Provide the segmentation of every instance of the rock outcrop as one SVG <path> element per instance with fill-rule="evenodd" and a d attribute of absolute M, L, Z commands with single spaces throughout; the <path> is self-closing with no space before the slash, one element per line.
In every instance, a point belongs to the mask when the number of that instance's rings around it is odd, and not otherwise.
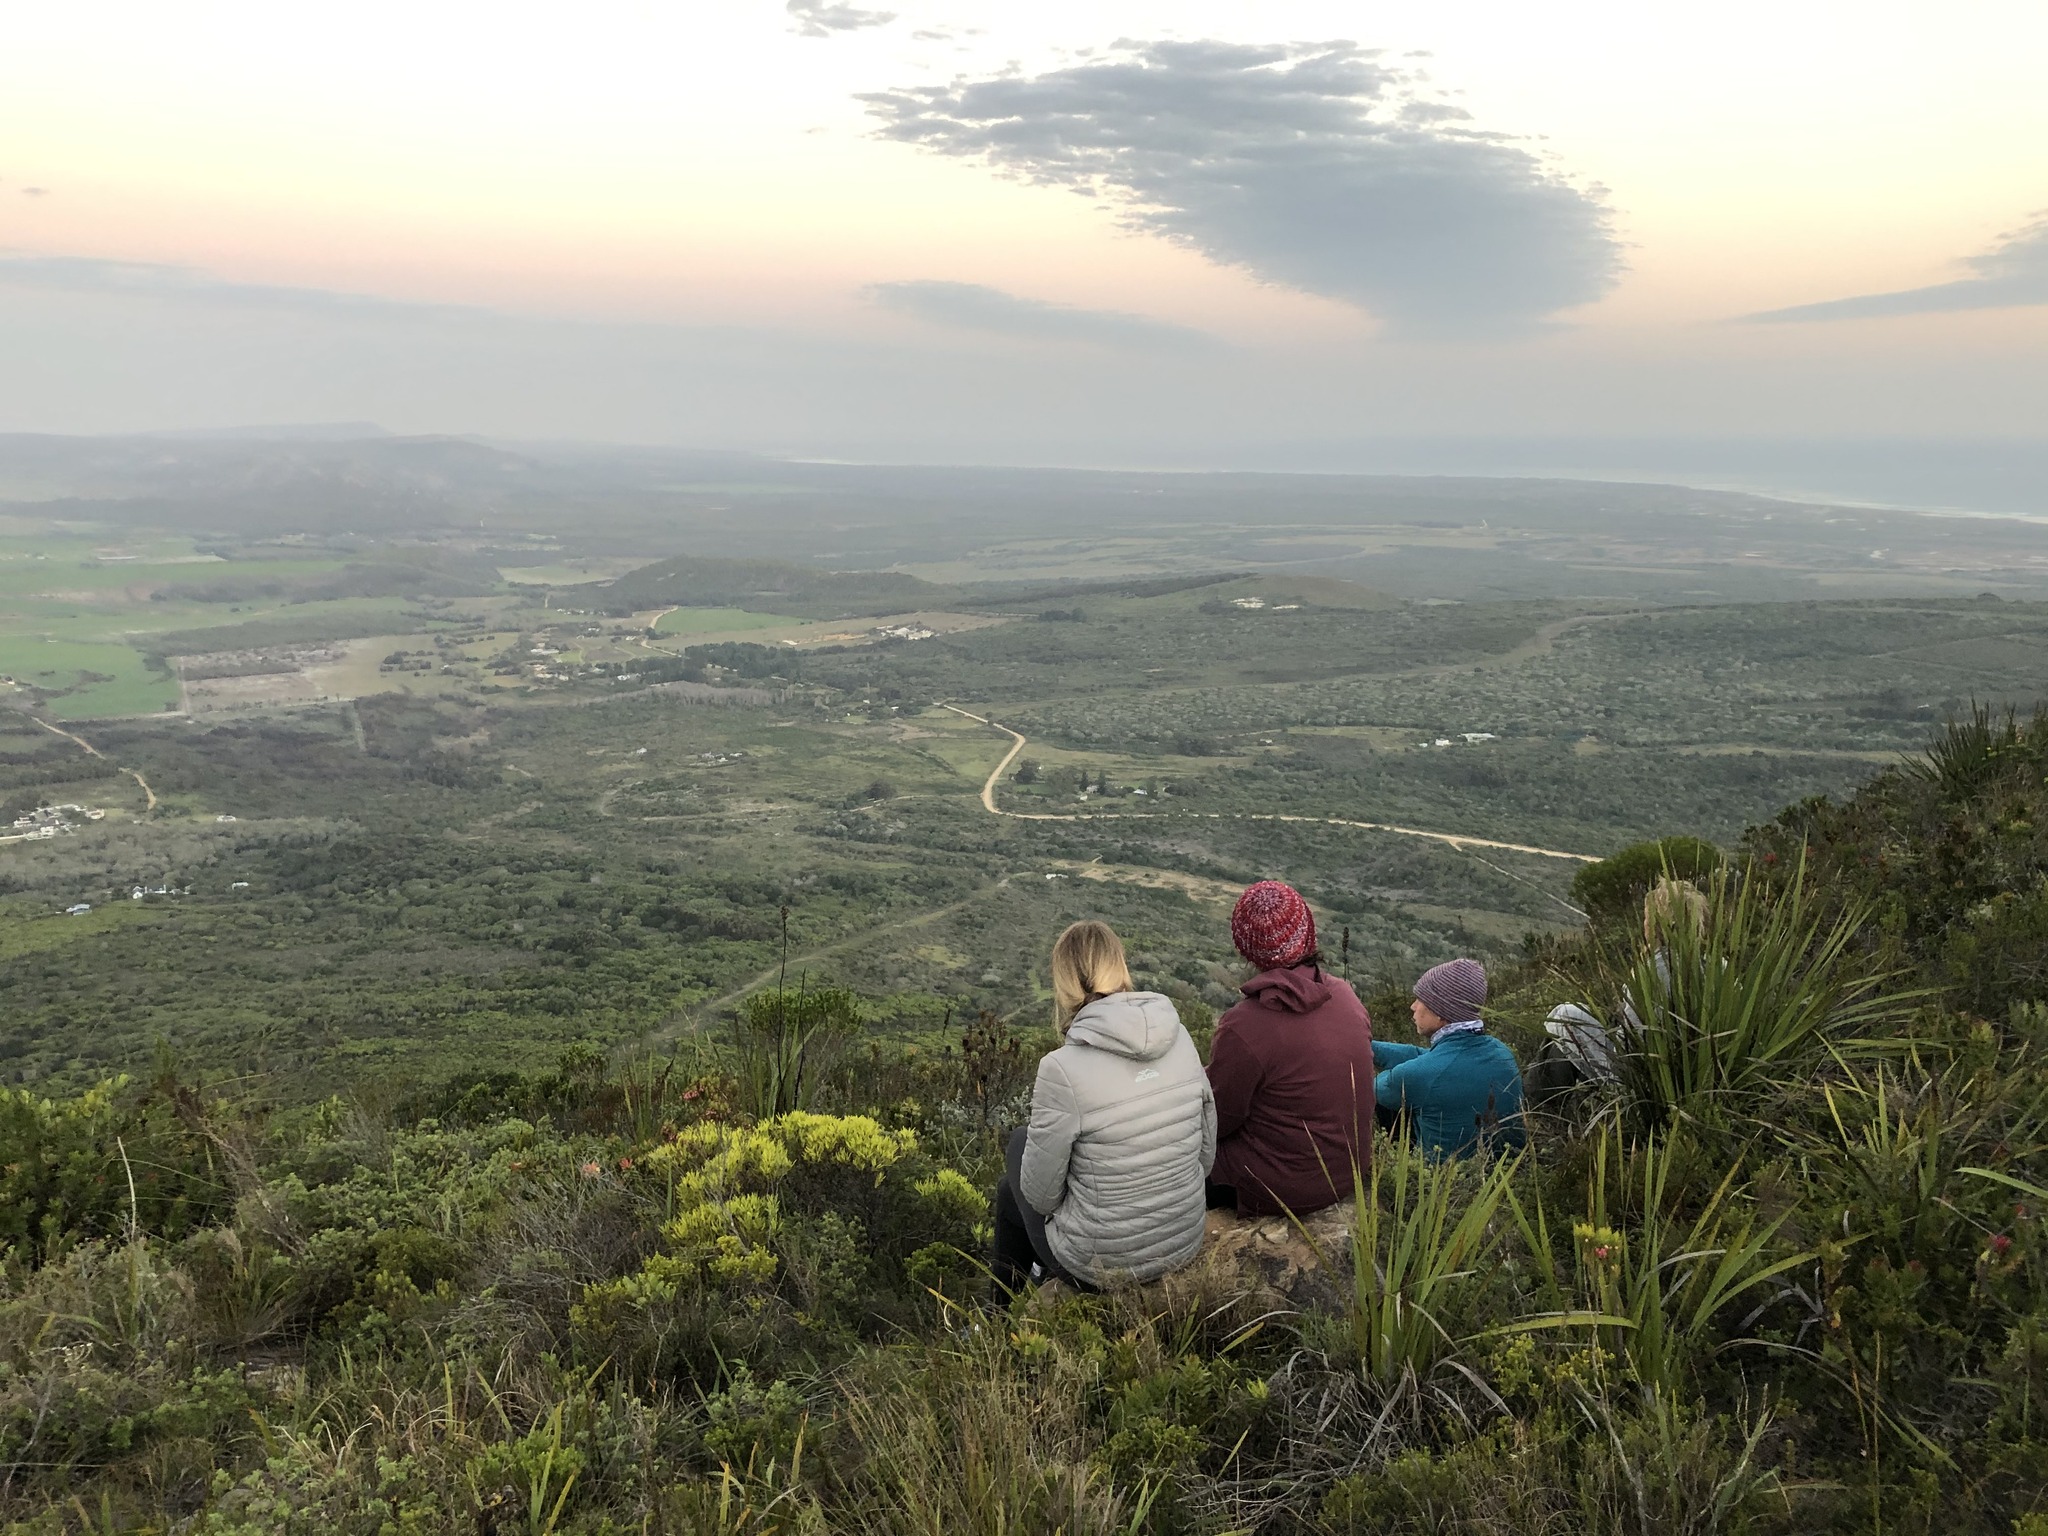
<path fill-rule="evenodd" d="M 1251 1313 L 1335 1306 L 1351 1284 L 1349 1256 L 1355 1204 L 1348 1200 L 1305 1217 L 1241 1217 L 1234 1211 L 1209 1211 L 1203 1249 L 1192 1265 L 1123 1293 L 1176 1310 L 1194 1301 L 1233 1299 Z M 1055 1284 L 1041 1288 L 1047 1295 L 1057 1295 L 1060 1288 Z"/>

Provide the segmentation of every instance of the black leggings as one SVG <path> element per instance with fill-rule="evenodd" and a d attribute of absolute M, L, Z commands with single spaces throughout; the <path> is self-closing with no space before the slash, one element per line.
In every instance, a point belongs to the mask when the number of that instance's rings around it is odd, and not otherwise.
<path fill-rule="evenodd" d="M 1566 1056 L 1556 1040 L 1548 1039 L 1523 1074 L 1524 1103 L 1530 1108 L 1542 1110 L 1587 1081 L 1576 1063 Z"/>
<path fill-rule="evenodd" d="M 1045 1218 L 1020 1197 L 1021 1163 L 1027 1140 L 1027 1131 L 1021 1127 L 1011 1132 L 1006 1149 L 1006 1172 L 997 1184 L 994 1206 L 994 1245 L 991 1269 L 996 1285 L 1012 1293 L 1035 1281 L 1052 1278 L 1082 1289 L 1092 1289 L 1068 1272 L 1053 1254 L 1047 1238 Z"/>

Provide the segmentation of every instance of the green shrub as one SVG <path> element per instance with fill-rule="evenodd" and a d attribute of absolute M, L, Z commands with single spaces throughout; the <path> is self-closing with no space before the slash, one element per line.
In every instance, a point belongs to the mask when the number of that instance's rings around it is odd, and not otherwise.
<path fill-rule="evenodd" d="M 0 1480 L 59 1499 L 86 1483 L 114 1489 L 148 1486 L 163 1501 L 191 1500 L 204 1492 L 218 1456 L 232 1456 L 256 1434 L 254 1416 L 274 1406 L 267 1393 L 238 1370 L 208 1361 L 197 1326 L 190 1280 L 147 1238 L 115 1245 L 96 1240 L 69 1246 L 61 1258 L 32 1270 L 13 1265 L 0 1272 Z"/>
<path fill-rule="evenodd" d="M 2048 714 L 2023 722 L 2010 712 L 1999 722 L 1980 709 L 1966 722 L 1953 722 L 1922 760 L 1880 774 L 1843 805 L 1820 798 L 1791 808 L 1745 838 L 1752 871 L 1784 881 L 1803 869 L 1817 904 L 1864 914 L 1869 941 L 1886 963 L 1912 966 L 1927 984 L 1945 987 L 1957 1004 L 1994 1018 L 2048 996 L 2048 815 Z"/>
<path fill-rule="evenodd" d="M 1323 1529 L 1348 1536 L 1487 1536 L 1508 1531 L 1569 1530 L 1595 1536 L 1700 1536 L 1802 1528 L 1793 1522 L 1777 1476 L 1760 1462 L 1761 1425 L 1744 1433 L 1699 1407 L 1681 1407 L 1660 1399 L 1632 1409 L 1570 1387 L 1534 1429 L 1510 1422 L 1460 1438 L 1446 1448 L 1405 1450 L 1374 1470 L 1342 1479 L 1325 1497 L 1320 1511 Z"/>
<path fill-rule="evenodd" d="M 635 1272 L 588 1286 L 572 1312 L 572 1323 L 597 1359 L 620 1350 L 643 1369 L 669 1361 L 678 1322 L 732 1311 L 757 1316 L 774 1303 L 818 1329 L 852 1328 L 888 1311 L 883 1298 L 900 1294 L 913 1267 L 926 1285 L 958 1275 L 939 1255 L 977 1249 L 988 1206 L 984 1195 L 955 1170 L 932 1163 L 910 1130 L 887 1131 L 871 1119 L 795 1112 L 748 1128 L 705 1121 L 645 1154 L 644 1168 L 666 1181 L 669 1218 L 661 1229 L 662 1245 Z"/>
<path fill-rule="evenodd" d="M 1627 919 L 1639 907 L 1645 894 L 1663 877 L 1700 882 L 1725 863 L 1725 855 L 1714 845 L 1696 837 L 1679 835 L 1634 845 L 1603 860 L 1585 866 L 1572 878 L 1572 896 L 1595 922 L 1603 925 Z"/>
<path fill-rule="evenodd" d="M 50 1253 L 80 1241 L 135 1231 L 174 1238 L 215 1217 L 229 1203 L 228 1183 L 209 1143 L 182 1123 L 164 1095 L 144 1092 L 125 1077 L 105 1081 L 77 1096 L 47 1099 L 22 1088 L 0 1088 L 0 1252 L 26 1249 Z"/>

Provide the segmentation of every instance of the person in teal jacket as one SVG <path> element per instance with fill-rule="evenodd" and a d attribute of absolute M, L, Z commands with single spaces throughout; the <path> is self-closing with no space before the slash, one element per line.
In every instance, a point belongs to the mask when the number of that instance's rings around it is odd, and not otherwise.
<path fill-rule="evenodd" d="M 1431 969 L 1416 982 L 1411 1010 L 1422 1045 L 1396 1044 L 1375 1039 L 1372 1046 L 1377 1110 L 1390 1121 L 1405 1115 L 1415 1142 L 1432 1158 L 1463 1156 L 1480 1150 L 1519 1147 L 1523 1142 L 1521 1070 L 1511 1049 L 1487 1031 L 1478 1017 L 1487 997 L 1487 977 L 1479 962 L 1462 957 Z"/>

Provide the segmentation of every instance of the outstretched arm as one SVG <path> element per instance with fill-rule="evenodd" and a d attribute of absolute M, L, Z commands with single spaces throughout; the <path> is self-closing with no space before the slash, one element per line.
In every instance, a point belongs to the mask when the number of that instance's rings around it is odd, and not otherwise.
<path fill-rule="evenodd" d="M 1406 1107 L 1405 1095 L 1409 1080 L 1421 1069 L 1413 1065 L 1423 1054 L 1419 1047 L 1395 1046 L 1387 1049 L 1403 1054 L 1393 1058 L 1391 1064 L 1376 1074 L 1374 1081 L 1376 1103 L 1379 1109 L 1390 1114 L 1397 1113 Z M 1376 1043 L 1374 1047 L 1375 1061 L 1379 1063 L 1381 1047 Z"/>

